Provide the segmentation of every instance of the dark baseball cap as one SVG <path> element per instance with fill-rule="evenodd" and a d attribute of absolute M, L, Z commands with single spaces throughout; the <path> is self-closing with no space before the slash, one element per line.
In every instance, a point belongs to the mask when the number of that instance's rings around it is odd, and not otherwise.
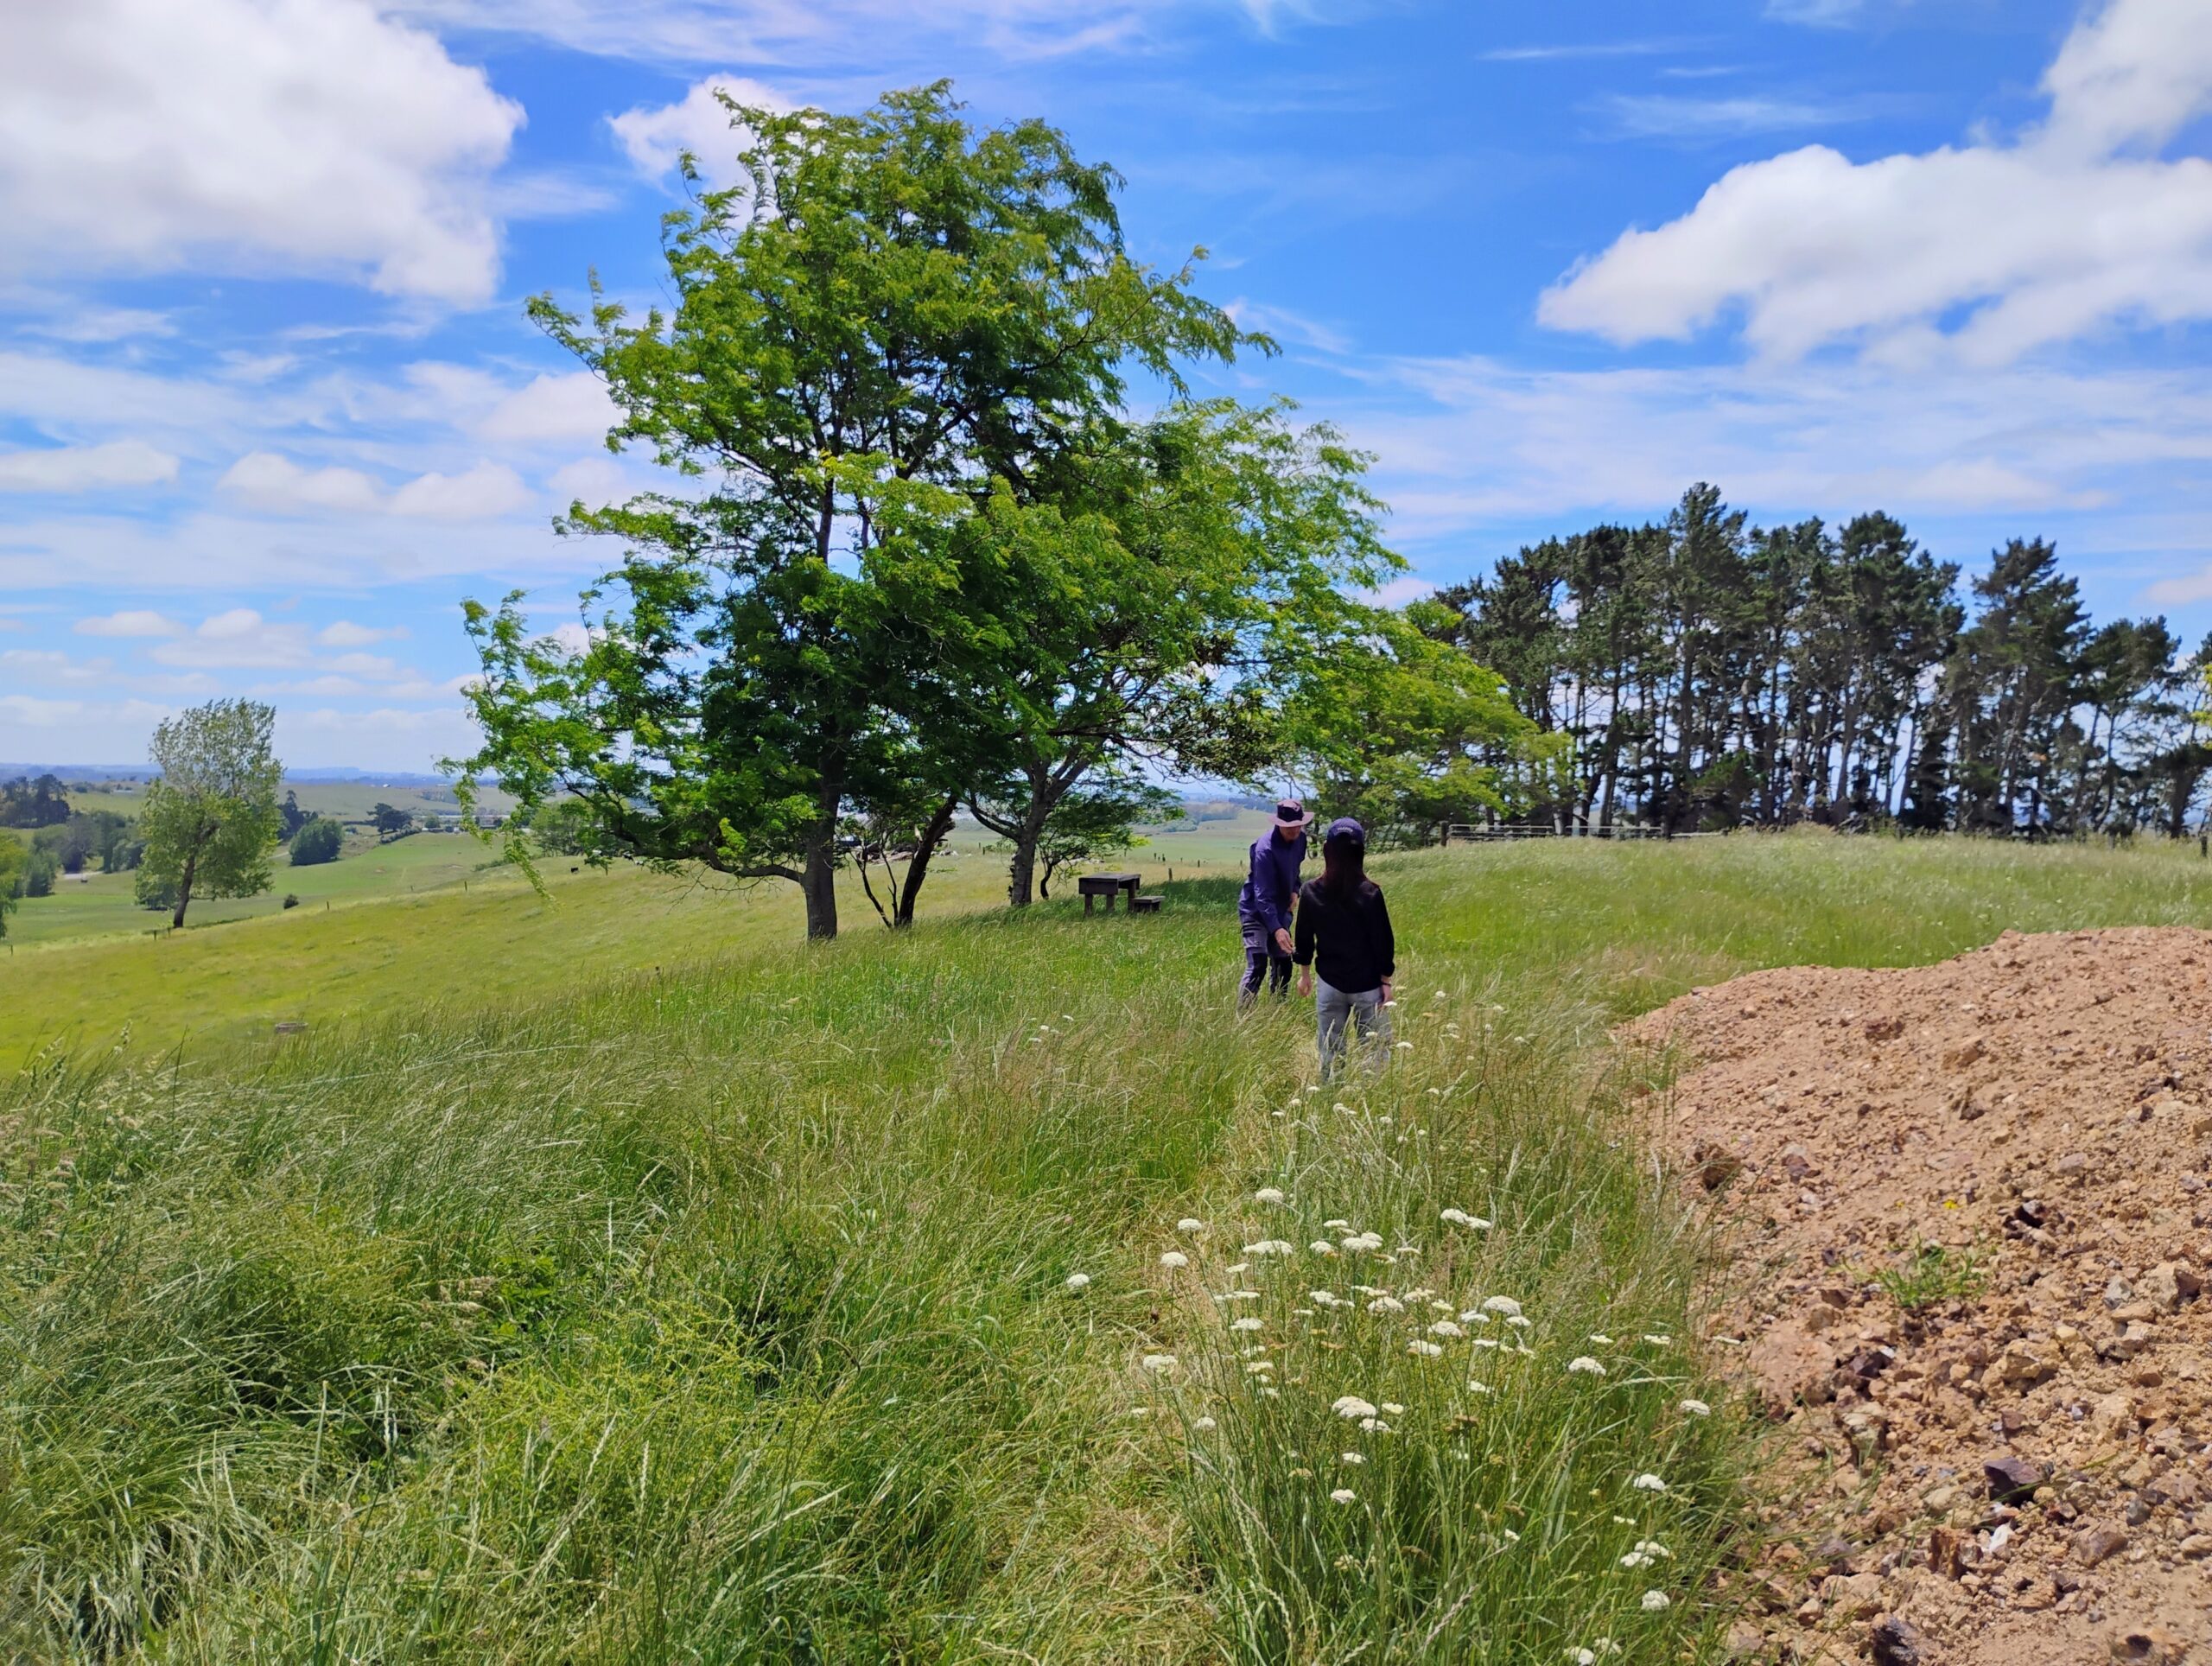
<path fill-rule="evenodd" d="M 1325 843 L 1343 839 L 1363 848 L 1367 841 L 1366 830 L 1360 823 L 1351 817 L 1340 817 L 1330 823 L 1325 835 Z"/>

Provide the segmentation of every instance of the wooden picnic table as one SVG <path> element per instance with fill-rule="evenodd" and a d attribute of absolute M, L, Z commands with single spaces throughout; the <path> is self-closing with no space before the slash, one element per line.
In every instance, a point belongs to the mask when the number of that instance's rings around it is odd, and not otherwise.
<path fill-rule="evenodd" d="M 1092 912 L 1094 901 L 1102 895 L 1106 900 L 1106 912 L 1113 913 L 1117 893 L 1126 893 L 1134 908 L 1141 876 L 1135 872 L 1081 875 L 1077 880 L 1078 893 L 1083 898 L 1086 917 Z"/>

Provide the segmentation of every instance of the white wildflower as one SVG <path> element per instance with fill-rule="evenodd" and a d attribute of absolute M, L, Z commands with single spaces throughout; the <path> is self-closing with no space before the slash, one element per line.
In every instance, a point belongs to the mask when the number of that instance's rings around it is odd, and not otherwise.
<path fill-rule="evenodd" d="M 1655 1589 L 1645 1591 L 1641 1599 L 1641 1606 L 1645 1612 L 1655 1612 L 1662 1611 L 1670 1606 L 1670 1599 L 1665 1593 Z"/>
<path fill-rule="evenodd" d="M 1639 1550 L 1634 1550 L 1618 1558 L 1618 1565 L 1625 1568 L 1639 1568 L 1650 1565 L 1654 1559 L 1648 1554 Z"/>
<path fill-rule="evenodd" d="M 1489 1220 L 1474 1216 L 1456 1208 L 1446 1208 L 1440 1212 L 1440 1218 L 1445 1222 L 1478 1230 L 1487 1230 L 1492 1224 Z"/>
<path fill-rule="evenodd" d="M 1171 1270 L 1182 1269 L 1188 1265 L 1188 1256 L 1182 1252 L 1169 1250 L 1162 1253 L 1159 1259 L 1161 1266 Z"/>
<path fill-rule="evenodd" d="M 1685 1398 L 1679 1402 L 1677 1408 L 1685 1414 L 1701 1418 L 1710 1416 L 1712 1408 L 1707 1402 L 1694 1398 Z"/>
<path fill-rule="evenodd" d="M 1375 1251 L 1382 1249 L 1382 1240 L 1380 1235 L 1370 1231 L 1347 1236 L 1339 1241 L 1344 1250 L 1355 1253 Z"/>
<path fill-rule="evenodd" d="M 1254 1193 L 1255 1201 L 1267 1205 L 1281 1205 L 1285 1200 L 1285 1195 L 1280 1189 L 1272 1186 L 1261 1188 Z"/>
<path fill-rule="evenodd" d="M 1356 1396 L 1345 1395 L 1333 1402 L 1331 1408 L 1338 1416 L 1351 1421 L 1376 1415 L 1376 1408 L 1373 1404 Z"/>
<path fill-rule="evenodd" d="M 1428 1304 L 1432 1309 L 1449 1318 L 1454 1311 L 1453 1304 L 1440 1299 L 1432 1299 Z"/>
<path fill-rule="evenodd" d="M 1322 1224 L 1325 1230 L 1350 1231 L 1351 1228 L 1351 1222 L 1339 1218 L 1332 1218 L 1325 1221 Z"/>
<path fill-rule="evenodd" d="M 1440 1319 L 1432 1324 L 1428 1328 L 1429 1334 L 1449 1339 L 1454 1339 L 1465 1336 L 1465 1332 L 1460 1326 L 1450 1319 Z"/>
<path fill-rule="evenodd" d="M 1258 1316 L 1243 1316 L 1232 1320 L 1230 1328 L 1233 1331 L 1242 1332 L 1255 1332 L 1263 1328 L 1263 1322 Z"/>
<path fill-rule="evenodd" d="M 1478 1348 L 1494 1350 L 1499 1348 L 1500 1343 L 1495 1338 L 1471 1338 L 1471 1345 Z"/>
<path fill-rule="evenodd" d="M 1506 1315 L 1503 1322 L 1510 1326 L 1525 1329 L 1532 1327 L 1532 1321 L 1518 1313 Z"/>
<path fill-rule="evenodd" d="M 1357 1452 L 1346 1452 L 1340 1454 L 1340 1462 L 1345 1465 L 1355 1466 L 1363 1465 L 1366 1461 L 1363 1454 Z"/>
<path fill-rule="evenodd" d="M 1413 1051 L 1413 1044 L 1409 1041 L 1399 1041 L 1395 1044 L 1395 1050 L 1402 1051 Z"/>
<path fill-rule="evenodd" d="M 1195 1218 L 1184 1218 L 1178 1221 L 1176 1230 L 1183 1233 L 1192 1234 L 1202 1232 L 1206 1230 L 1205 1223 Z"/>
<path fill-rule="evenodd" d="M 1379 1408 L 1386 1415 L 1395 1416 L 1402 1415 L 1406 1409 L 1404 1405 L 1394 1402 L 1383 1402 Z"/>
<path fill-rule="evenodd" d="M 1594 1345 L 1601 1346 L 1613 1346 L 1613 1339 L 1603 1333 L 1590 1333 L 1588 1340 Z"/>
<path fill-rule="evenodd" d="M 1408 1343 L 1407 1352 L 1410 1355 L 1427 1358 L 1439 1357 L 1445 1351 L 1441 1345 L 1416 1339 Z"/>
<path fill-rule="evenodd" d="M 1633 1548 L 1635 1552 L 1653 1559 L 1671 1559 L 1672 1554 L 1662 1542 L 1647 1539 L 1637 1541 Z"/>
<path fill-rule="evenodd" d="M 1338 1488 L 1332 1491 L 1330 1495 L 1331 1501 L 1339 1505 L 1348 1505 L 1357 1501 L 1357 1493 L 1350 1488 Z"/>
<path fill-rule="evenodd" d="M 1318 1307 L 1327 1309 L 1351 1305 L 1327 1290 L 1318 1289 L 1308 1292 L 1309 1300 Z"/>
<path fill-rule="evenodd" d="M 1217 1426 L 1216 1420 L 1210 1415 L 1202 1415 L 1194 1421 L 1192 1426 L 1196 1432 L 1205 1432 L 1214 1430 Z"/>
<path fill-rule="evenodd" d="M 1418 1287 L 1406 1290 L 1403 1294 L 1403 1299 L 1408 1302 L 1417 1302 L 1429 1300 L 1433 1293 L 1426 1287 Z"/>
<path fill-rule="evenodd" d="M 1246 1362 L 1243 1370 L 1247 1375 L 1262 1375 L 1272 1371 L 1274 1365 L 1271 1360 L 1265 1358 L 1260 1358 Z"/>
<path fill-rule="evenodd" d="M 1377 1314 L 1391 1314 L 1403 1313 L 1405 1305 L 1395 1298 L 1387 1295 L 1375 1297 L 1366 1304 L 1368 1313 Z"/>
<path fill-rule="evenodd" d="M 1659 1493 L 1666 1491 L 1666 1484 L 1655 1473 L 1646 1472 L 1636 1476 L 1630 1484 L 1633 1490 Z"/>
<path fill-rule="evenodd" d="M 1070 1293 L 1080 1293 L 1089 1288 L 1092 1281 L 1090 1275 L 1078 1272 L 1069 1275 L 1065 1281 L 1065 1287 Z"/>
<path fill-rule="evenodd" d="M 1644 1333 L 1641 1339 L 1647 1345 L 1662 1347 L 1671 1345 L 1672 1339 L 1670 1335 L 1661 1333 Z"/>
<path fill-rule="evenodd" d="M 1313 1241 L 1309 1246 L 1310 1252 L 1315 1255 L 1324 1256 L 1335 1256 L 1338 1252 L 1336 1245 L 1325 1239 Z"/>
<path fill-rule="evenodd" d="M 1244 1246 L 1243 1253 L 1260 1257 L 1287 1256 L 1295 1253 L 1295 1246 L 1287 1241 L 1266 1239 Z"/>
<path fill-rule="evenodd" d="M 1570 1374 L 1586 1374 L 1602 1377 L 1607 1374 L 1605 1367 L 1594 1358 L 1586 1355 L 1576 1357 L 1569 1362 L 1567 1369 Z"/>
<path fill-rule="evenodd" d="M 1249 1262 L 1238 1262 L 1231 1265 L 1225 1269 L 1228 1275 L 1231 1276 L 1241 1275 L 1249 1270 Z"/>
<path fill-rule="evenodd" d="M 1580 1647 L 1569 1647 L 1566 1651 L 1566 1658 L 1574 1666 L 1596 1666 L 1597 1656 L 1592 1650 Z"/>
<path fill-rule="evenodd" d="M 1493 1391 L 1488 1385 L 1476 1379 L 1470 1379 L 1466 1386 L 1470 1392 L 1478 1396 L 1486 1396 Z"/>
<path fill-rule="evenodd" d="M 1493 1313 L 1509 1317 L 1516 1317 L 1522 1315 L 1522 1308 L 1517 1300 L 1500 1295 L 1495 1295 L 1487 1299 L 1481 1304 L 1484 1310 Z"/>
<path fill-rule="evenodd" d="M 1460 1312 L 1458 1316 L 1463 1323 L 1479 1323 L 1487 1324 L 1492 1321 L 1493 1315 L 1480 1309 L 1471 1309 Z"/>
<path fill-rule="evenodd" d="M 1158 1374 L 1171 1372 L 1178 1369 L 1179 1362 L 1176 1355 L 1166 1353 L 1143 1355 L 1141 1362 L 1143 1369 L 1148 1372 Z"/>

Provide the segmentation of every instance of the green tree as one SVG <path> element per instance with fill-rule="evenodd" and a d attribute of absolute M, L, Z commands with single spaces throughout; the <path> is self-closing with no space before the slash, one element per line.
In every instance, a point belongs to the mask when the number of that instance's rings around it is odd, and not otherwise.
<path fill-rule="evenodd" d="M 666 219 L 663 240 L 673 310 L 635 321 L 598 295 L 587 320 L 541 296 L 531 307 L 539 325 L 604 380 L 621 417 L 608 438 L 692 476 L 694 489 L 569 513 L 561 529 L 620 539 L 624 562 L 584 597 L 589 640 L 578 651 L 531 634 L 518 597 L 466 610 L 484 670 L 471 695 L 483 747 L 454 766 L 462 796 L 486 773 L 528 810 L 564 792 L 589 802 L 602 825 L 650 862 L 696 862 L 738 877 L 785 879 L 802 889 L 810 937 L 835 935 L 841 824 L 926 785 L 947 821 L 969 784 L 983 703 L 1004 688 L 1013 641 L 1001 606 L 1016 581 L 991 564 L 1006 546 L 975 529 L 988 509 L 1047 500 L 1072 454 L 1116 443 L 1131 372 L 1145 371 L 1179 392 L 1179 363 L 1257 341 L 1189 291 L 1190 270 L 1161 276 L 1128 258 L 1114 201 L 1116 175 L 1077 159 L 1062 133 L 1033 120 L 978 134 L 941 85 L 896 93 L 857 116 L 728 106 L 742 134 L 742 181 Z M 526 836 L 517 824 L 509 848 L 527 862 Z"/>
<path fill-rule="evenodd" d="M 287 790 L 280 807 L 281 824 L 280 839 L 288 842 L 312 818 L 314 812 L 304 810 L 298 804 L 295 790 Z"/>
<path fill-rule="evenodd" d="M 413 812 L 379 800 L 372 807 L 371 819 L 380 837 L 389 838 L 410 830 L 414 824 Z"/>
<path fill-rule="evenodd" d="M 289 862 L 294 867 L 326 864 L 339 859 L 343 845 L 343 827 L 338 821 L 315 815 L 302 824 L 289 841 Z"/>
<path fill-rule="evenodd" d="M 50 850 L 34 848 L 22 871 L 22 884 L 23 895 L 29 898 L 43 898 L 51 896 L 60 868 L 54 854 Z"/>
<path fill-rule="evenodd" d="M 283 771 L 272 751 L 273 709 L 255 702 L 238 700 L 209 702 L 158 725 L 149 750 L 162 774 L 149 785 L 138 825 L 146 843 L 137 881 L 141 900 L 173 899 L 172 925 L 181 928 L 194 896 L 237 897 L 257 894 L 271 883 L 271 852 L 283 823 L 276 795 Z"/>
<path fill-rule="evenodd" d="M 17 908 L 21 891 L 22 873 L 29 855 L 24 846 L 13 837 L 0 833 L 0 938 L 6 936 L 8 916 Z"/>
<path fill-rule="evenodd" d="M 1125 773 L 1102 773 L 1060 798 L 1047 819 L 1037 847 L 1039 893 L 1048 900 L 1051 879 L 1061 867 L 1098 862 L 1149 843 L 1136 831 L 1141 825 L 1155 824 L 1176 814 L 1180 804 L 1175 793 Z"/>

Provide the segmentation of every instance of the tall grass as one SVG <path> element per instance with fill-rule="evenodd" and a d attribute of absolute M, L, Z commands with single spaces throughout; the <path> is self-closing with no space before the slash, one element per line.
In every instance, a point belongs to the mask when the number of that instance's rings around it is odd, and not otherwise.
<path fill-rule="evenodd" d="M 603 982 L 534 1003 L 444 1007 L 198 1061 L 43 1054 L 0 1094 L 0 1649 L 31 1658 L 317 1661 L 1530 1661 L 1671 1658 L 1711 1635 L 1702 1576 L 1728 1546 L 1741 1428 L 1681 1409 L 1700 1389 L 1690 1304 L 1696 1244 L 1627 1133 L 1601 1038 L 1617 1011 L 1759 958 L 1912 959 L 2003 925 L 2197 910 L 2200 869 L 2164 860 L 1717 840 L 1689 850 L 1440 853 L 1384 870 L 1406 945 L 1400 1050 L 1382 1072 L 1315 1091 L 1306 1013 L 1232 1014 L 1226 887 L 1179 887 L 1164 916 L 1108 923 L 1047 908 Z M 1495 1294 L 1519 1301 L 1527 1326 L 1460 1317 Z M 1333 1413 L 1344 1395 L 1370 1402 L 1386 1431 Z"/>

